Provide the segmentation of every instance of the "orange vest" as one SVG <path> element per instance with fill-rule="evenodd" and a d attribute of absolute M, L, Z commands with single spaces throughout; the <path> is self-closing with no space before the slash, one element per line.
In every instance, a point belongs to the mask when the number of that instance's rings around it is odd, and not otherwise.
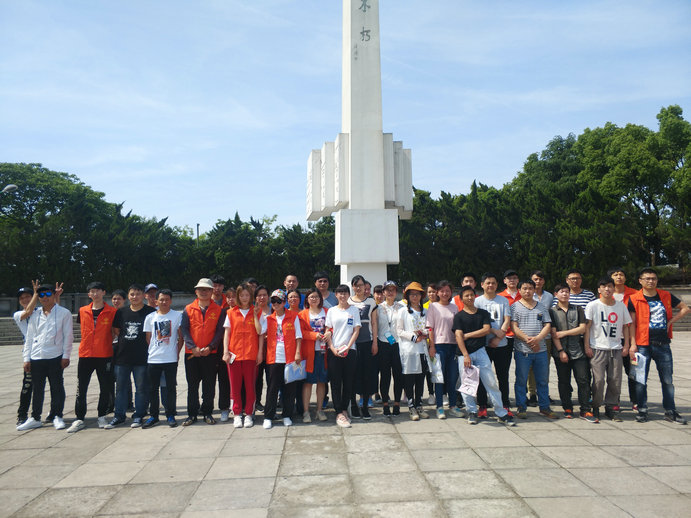
<path fill-rule="evenodd" d="M 258 352 L 259 340 L 259 336 L 256 330 L 254 322 L 254 306 L 250 306 L 247 314 L 244 318 L 238 305 L 226 311 L 231 326 L 228 350 L 236 355 L 235 361 L 243 361 L 247 360 L 256 361 Z"/>
<path fill-rule="evenodd" d="M 311 373 L 314 372 L 315 344 L 319 334 L 311 329 L 309 308 L 306 308 L 299 312 L 298 316 L 300 323 L 302 335 L 301 350 L 302 359 L 306 360 L 306 371 Z M 325 368 L 327 365 L 327 355 L 324 353 L 324 360 Z M 323 308 L 325 313 L 329 313 L 327 308 Z"/>
<path fill-rule="evenodd" d="M 453 299 L 453 301 L 457 307 L 459 311 L 462 311 L 464 307 L 464 305 L 461 299 L 460 295 L 456 295 Z"/>
<path fill-rule="evenodd" d="M 192 303 L 186 306 L 185 310 L 189 318 L 190 324 L 190 334 L 196 346 L 202 348 L 209 346 L 213 339 L 222 313 L 221 308 L 212 300 L 206 310 L 205 316 L 202 313 L 198 299 L 195 299 Z"/>
<path fill-rule="evenodd" d="M 645 298 L 642 289 L 631 296 L 629 300 L 632 304 L 634 308 L 636 317 L 636 325 L 635 338 L 637 346 L 649 346 L 649 331 L 650 309 L 648 302 Z M 666 291 L 657 289 L 657 293 L 666 310 L 668 323 L 672 316 L 671 293 Z M 672 339 L 672 326 L 668 324 L 667 329 L 669 338 Z"/>
<path fill-rule="evenodd" d="M 81 332 L 81 338 L 78 354 L 80 358 L 92 357 L 99 358 L 109 358 L 113 356 L 113 347 L 112 326 L 116 310 L 106 303 L 97 318 L 95 327 L 92 310 L 93 303 L 79 308 L 79 313 Z"/>
<path fill-rule="evenodd" d="M 497 294 L 505 297 L 508 301 L 510 306 L 522 298 L 518 290 L 515 296 L 516 297 L 512 297 L 506 288 L 505 290 Z M 514 334 L 510 325 L 506 333 L 506 337 L 514 337 Z"/>
<path fill-rule="evenodd" d="M 627 286 L 625 286 L 625 289 L 623 298 L 622 302 L 623 302 L 625 306 L 628 306 L 628 302 L 630 298 L 633 294 L 637 293 L 637 290 L 634 289 Z"/>
<path fill-rule="evenodd" d="M 283 334 L 285 350 L 286 363 L 293 363 L 295 360 L 295 355 L 297 347 L 295 321 L 297 313 L 286 309 L 281 326 Z M 273 313 L 267 317 L 267 330 L 266 337 L 267 341 L 266 364 L 272 364 L 276 363 L 277 329 L 278 324 L 276 314 Z"/>

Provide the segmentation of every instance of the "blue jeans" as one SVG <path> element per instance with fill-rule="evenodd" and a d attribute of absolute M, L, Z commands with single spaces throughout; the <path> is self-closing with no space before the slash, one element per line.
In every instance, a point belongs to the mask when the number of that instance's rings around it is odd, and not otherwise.
<path fill-rule="evenodd" d="M 456 389 L 456 385 L 459 375 L 458 367 L 455 357 L 457 344 L 435 344 L 436 353 L 441 363 L 444 380 L 444 384 L 435 384 L 435 390 L 436 408 L 443 408 L 443 396 L 446 391 L 449 401 L 449 408 L 455 407 L 458 395 Z"/>
<path fill-rule="evenodd" d="M 148 403 L 149 402 L 147 365 L 143 365 L 115 364 L 116 387 L 115 406 L 114 414 L 116 418 L 124 420 L 126 416 L 126 412 L 128 405 L 128 387 L 131 387 L 130 376 L 132 374 L 134 378 L 135 386 L 135 395 L 134 399 L 135 407 L 133 418 L 137 417 L 142 418 L 146 415 Z"/>
<path fill-rule="evenodd" d="M 502 418 L 508 414 L 507 410 L 503 407 L 502 398 L 497 381 L 491 366 L 491 362 L 485 348 L 484 347 L 470 354 L 472 365 L 480 368 L 480 380 L 491 400 L 494 406 L 495 415 Z M 478 409 L 477 406 L 476 397 L 461 393 L 468 412 L 477 414 Z M 461 369 L 463 359 L 459 356 L 459 369 Z M 460 370 L 461 379 L 463 379 L 463 370 Z"/>
<path fill-rule="evenodd" d="M 673 376 L 673 359 L 670 344 L 663 345 L 651 345 L 638 347 L 638 352 L 646 357 L 645 376 L 646 384 L 636 383 L 636 396 L 640 412 L 647 412 L 647 381 L 652 358 L 655 362 L 660 379 L 663 399 L 662 403 L 665 411 L 672 411 L 676 410 L 674 399 L 674 388 L 672 380 Z"/>
<path fill-rule="evenodd" d="M 550 408 L 548 386 L 549 358 L 547 351 L 543 351 L 536 353 L 524 353 L 514 350 L 515 370 L 515 383 L 514 387 L 515 393 L 516 405 L 519 410 L 525 410 L 527 406 L 526 389 L 527 391 L 527 381 L 531 365 L 536 380 L 539 409 L 544 410 Z"/>

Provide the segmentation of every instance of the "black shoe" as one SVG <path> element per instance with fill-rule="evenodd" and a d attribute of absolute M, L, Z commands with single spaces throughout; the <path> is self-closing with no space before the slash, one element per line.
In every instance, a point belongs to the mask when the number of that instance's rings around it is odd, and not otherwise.
<path fill-rule="evenodd" d="M 527 406 L 532 407 L 537 407 L 538 405 L 538 400 L 536 395 L 531 395 L 528 400 L 527 402 Z"/>
<path fill-rule="evenodd" d="M 648 414 L 647 412 L 643 412 L 639 411 L 637 415 L 635 417 L 636 422 L 642 423 L 647 422 L 649 421 Z"/>
<path fill-rule="evenodd" d="M 259 402 L 258 401 L 255 405 L 255 410 L 258 411 L 263 412 L 264 410 L 264 406 Z"/>
<path fill-rule="evenodd" d="M 680 415 L 676 410 L 672 411 L 669 411 L 665 412 L 665 420 L 671 422 L 682 425 L 686 425 L 687 424 L 687 420 Z"/>
<path fill-rule="evenodd" d="M 369 412 L 369 410 L 366 404 L 362 407 L 361 411 L 363 419 L 367 420 L 371 420 L 372 418 Z"/>
<path fill-rule="evenodd" d="M 145 429 L 153 427 L 153 426 L 159 422 L 159 418 L 151 416 L 142 424 L 142 428 Z"/>
<path fill-rule="evenodd" d="M 388 403 L 387 403 L 383 405 L 383 415 L 386 416 L 390 416 L 391 414 L 390 407 Z"/>
<path fill-rule="evenodd" d="M 615 422 L 622 422 L 622 420 L 614 410 L 610 408 L 605 408 L 605 416 L 609 419 Z"/>
<path fill-rule="evenodd" d="M 184 422 L 183 420 L 182 426 L 187 427 L 185 426 L 189 426 L 197 422 L 198 418 L 195 416 L 193 417 L 188 417 Z"/>
<path fill-rule="evenodd" d="M 362 418 L 361 411 L 360 413 L 360 409 L 358 406 L 355 402 L 352 402 L 350 406 L 350 411 L 352 419 L 353 418 L 358 419 Z"/>
<path fill-rule="evenodd" d="M 212 425 L 216 424 L 216 422 L 212 415 L 208 415 L 204 416 L 204 422 L 207 424 Z"/>
<path fill-rule="evenodd" d="M 393 408 L 393 415 L 396 416 L 400 415 L 400 406 L 399 404 L 395 404 Z"/>

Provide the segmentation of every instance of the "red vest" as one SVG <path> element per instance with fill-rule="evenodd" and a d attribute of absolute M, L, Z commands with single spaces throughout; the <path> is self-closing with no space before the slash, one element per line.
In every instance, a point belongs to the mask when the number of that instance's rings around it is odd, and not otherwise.
<path fill-rule="evenodd" d="M 310 323 L 310 318 L 309 307 L 299 312 L 298 317 L 300 321 L 301 331 L 302 335 L 301 350 L 302 359 L 306 360 L 306 371 L 310 373 L 314 372 L 315 345 L 318 335 L 318 333 L 312 330 Z M 324 360 L 325 368 L 327 365 L 327 355 L 324 353 Z M 324 307 L 325 314 L 328 313 L 328 309 Z"/>
<path fill-rule="evenodd" d="M 295 321 L 297 313 L 286 309 L 281 326 L 284 340 L 286 363 L 291 363 L 295 361 L 295 355 L 297 347 Z M 276 363 L 277 329 L 278 324 L 276 314 L 273 313 L 267 317 L 267 331 L 266 335 L 267 343 L 266 364 L 272 364 Z"/>
<path fill-rule="evenodd" d="M 457 307 L 459 312 L 463 310 L 464 306 L 464 305 L 461 299 L 460 295 L 456 295 L 455 297 L 454 295 L 453 301 Z"/>
<path fill-rule="evenodd" d="M 97 318 L 95 327 L 92 310 L 93 303 L 79 308 L 79 314 L 81 330 L 81 339 L 79 347 L 79 357 L 109 358 L 113 356 L 113 348 L 112 325 L 116 310 L 111 306 L 106 303 Z"/>
<path fill-rule="evenodd" d="M 650 309 L 649 305 L 644 295 L 642 289 L 631 296 L 629 300 L 634 307 L 636 318 L 636 325 L 635 338 L 637 346 L 649 346 L 649 331 Z M 672 316 L 671 293 L 663 290 L 657 289 L 657 293 L 666 310 L 668 323 Z M 672 326 L 668 324 L 667 329 L 669 338 L 672 339 Z"/>
<path fill-rule="evenodd" d="M 221 308 L 212 300 L 206 310 L 205 316 L 203 315 L 197 298 L 192 303 L 186 306 L 185 310 L 189 318 L 190 324 L 190 334 L 196 346 L 202 348 L 209 346 L 214 337 L 219 320 L 222 314 Z"/>
<path fill-rule="evenodd" d="M 515 297 L 512 297 L 506 288 L 505 290 L 497 294 L 506 298 L 509 302 L 510 306 L 522 298 L 519 291 L 517 291 Z M 514 334 L 510 325 L 506 333 L 506 337 L 514 337 Z"/>
<path fill-rule="evenodd" d="M 245 318 L 242 314 L 238 305 L 226 311 L 231 325 L 229 344 L 229 351 L 236 355 L 235 361 L 243 361 L 247 360 L 256 361 L 258 352 L 259 340 L 259 336 L 256 330 L 254 322 L 254 306 L 251 305 Z"/>

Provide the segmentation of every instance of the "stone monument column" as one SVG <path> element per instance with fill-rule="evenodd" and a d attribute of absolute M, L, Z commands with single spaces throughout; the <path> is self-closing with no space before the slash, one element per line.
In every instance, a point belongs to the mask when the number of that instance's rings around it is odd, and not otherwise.
<path fill-rule="evenodd" d="M 393 141 L 392 134 L 383 134 L 382 111 L 379 15 L 379 0 L 343 0 L 342 114 L 342 127 L 336 141 L 325 143 L 321 150 L 313 150 L 308 163 L 307 220 L 314 220 L 335 212 L 335 263 L 341 266 L 341 282 L 348 284 L 353 275 L 361 274 L 374 285 L 386 280 L 386 265 L 399 263 L 398 217 L 410 218 L 412 211 L 412 177 L 410 150 L 402 149 L 402 143 Z"/>

